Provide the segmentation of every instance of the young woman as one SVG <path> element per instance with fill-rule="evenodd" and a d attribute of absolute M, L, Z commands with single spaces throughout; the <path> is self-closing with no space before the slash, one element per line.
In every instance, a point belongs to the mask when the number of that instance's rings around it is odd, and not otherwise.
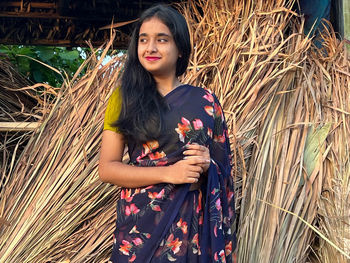
<path fill-rule="evenodd" d="M 106 111 L 99 166 L 99 174 L 102 181 L 121 186 L 121 195 L 117 205 L 117 218 L 112 255 L 109 262 L 128 262 L 232 262 L 232 251 L 235 247 L 235 235 L 233 230 L 234 212 L 234 197 L 230 161 L 230 150 L 225 121 L 221 107 L 215 95 L 204 89 L 180 83 L 178 77 L 184 73 L 188 65 L 191 49 L 189 33 L 185 19 L 175 9 L 162 5 L 158 5 L 145 11 L 139 20 L 133 32 L 120 88 L 115 90 L 110 99 Z M 121 163 L 125 144 L 127 144 L 130 158 L 129 164 Z"/>

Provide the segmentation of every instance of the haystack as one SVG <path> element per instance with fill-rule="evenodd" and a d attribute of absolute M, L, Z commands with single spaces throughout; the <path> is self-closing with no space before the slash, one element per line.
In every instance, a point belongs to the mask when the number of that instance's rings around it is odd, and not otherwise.
<path fill-rule="evenodd" d="M 350 61 L 342 42 L 338 41 L 331 31 L 324 33 L 324 47 L 320 51 L 314 48 L 309 38 L 303 34 L 303 19 L 293 12 L 289 1 L 194 1 L 179 7 L 189 22 L 194 48 L 190 67 L 183 81 L 211 89 L 217 94 L 223 106 L 228 124 L 234 160 L 233 172 L 236 182 L 238 249 L 238 262 L 347 262 L 349 258 L 349 225 L 350 164 L 349 160 L 350 94 Z M 0 196 L 0 215 L 2 223 L 0 230 L 0 262 L 106 262 L 111 250 L 115 213 L 115 203 L 118 197 L 117 187 L 101 183 L 96 176 L 104 109 L 111 90 L 117 85 L 124 58 L 116 58 L 104 66 L 100 66 L 109 46 L 107 45 L 100 61 L 93 54 L 87 62 L 89 68 L 85 76 L 65 83 L 52 109 L 32 138 L 9 176 L 9 180 Z"/>
<path fill-rule="evenodd" d="M 31 85 L 27 78 L 20 74 L 17 70 L 11 63 L 8 57 L 4 54 L 0 54 L 0 154 L 0 191 L 5 183 L 9 172 L 12 168 L 12 164 L 16 161 L 20 153 L 23 149 L 31 133 L 28 129 L 24 131 L 16 131 L 11 128 L 23 122 L 36 122 L 40 121 L 45 113 L 49 110 L 45 92 L 41 91 L 29 86 Z"/>

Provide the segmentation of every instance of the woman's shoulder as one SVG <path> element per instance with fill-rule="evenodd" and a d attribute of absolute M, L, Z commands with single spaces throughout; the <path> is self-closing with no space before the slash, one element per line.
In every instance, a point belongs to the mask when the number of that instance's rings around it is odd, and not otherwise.
<path fill-rule="evenodd" d="M 210 94 L 214 95 L 214 94 L 210 89 L 203 87 L 196 86 L 189 84 L 183 84 L 186 86 L 190 88 L 193 93 L 201 95 L 205 95 Z"/>
<path fill-rule="evenodd" d="M 192 86 L 194 85 L 185 84 L 188 85 L 191 89 L 192 95 L 196 96 L 200 96 L 207 100 L 209 100 L 211 102 L 216 102 L 218 101 L 217 97 L 214 92 L 210 89 L 209 88 L 205 88 L 197 86 Z"/>

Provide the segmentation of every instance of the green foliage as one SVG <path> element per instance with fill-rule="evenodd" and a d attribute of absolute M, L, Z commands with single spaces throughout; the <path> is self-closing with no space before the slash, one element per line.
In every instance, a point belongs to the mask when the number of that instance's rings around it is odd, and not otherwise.
<path fill-rule="evenodd" d="M 0 53 L 5 53 L 17 69 L 30 80 L 34 83 L 47 83 L 55 87 L 60 87 L 63 82 L 63 77 L 48 67 L 34 60 L 37 60 L 56 69 L 61 72 L 63 76 L 68 75 L 68 77 L 72 77 L 84 60 L 86 56 L 86 51 L 89 49 L 75 48 L 70 49 L 63 47 L 41 46 L 10 46 L 0 45 Z M 86 73 L 83 69 L 82 74 Z"/>

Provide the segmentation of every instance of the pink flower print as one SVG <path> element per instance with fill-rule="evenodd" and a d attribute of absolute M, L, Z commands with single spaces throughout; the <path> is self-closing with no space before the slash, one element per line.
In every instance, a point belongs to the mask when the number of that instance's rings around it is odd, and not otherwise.
<path fill-rule="evenodd" d="M 129 262 L 134 262 L 136 258 L 136 256 L 134 253 L 131 258 L 130 257 Z"/>
<path fill-rule="evenodd" d="M 137 208 L 135 204 L 131 204 L 130 206 L 126 206 L 125 209 L 125 213 L 128 217 L 130 214 L 136 214 L 141 210 Z"/>
<path fill-rule="evenodd" d="M 218 256 L 216 251 L 214 255 L 214 260 L 217 261 L 218 261 Z"/>
<path fill-rule="evenodd" d="M 151 185 L 145 188 L 141 188 L 140 190 L 140 193 L 145 193 L 146 191 L 147 190 L 153 187 L 153 185 Z"/>
<path fill-rule="evenodd" d="M 159 205 L 155 205 L 151 204 L 152 211 L 153 210 L 158 212 L 162 211 Z"/>
<path fill-rule="evenodd" d="M 191 242 L 196 245 L 198 246 L 199 242 L 198 235 L 198 233 L 196 233 L 193 238 Z"/>
<path fill-rule="evenodd" d="M 221 202 L 220 198 L 218 198 L 215 203 L 216 208 L 219 212 L 221 209 Z"/>
<path fill-rule="evenodd" d="M 201 202 L 199 202 L 196 209 L 196 213 L 198 214 L 202 209 L 202 207 Z"/>
<path fill-rule="evenodd" d="M 229 212 L 229 216 L 231 219 L 234 215 L 234 212 L 232 208 L 230 207 L 228 208 Z"/>
<path fill-rule="evenodd" d="M 224 250 L 221 250 L 219 253 L 219 255 L 221 259 L 221 261 L 222 263 L 226 263 L 226 259 Z"/>
<path fill-rule="evenodd" d="M 119 251 L 120 251 L 125 255 L 129 255 L 130 249 L 132 248 L 132 244 L 126 240 L 122 240 L 122 245 L 120 245 Z"/>
<path fill-rule="evenodd" d="M 147 233 L 145 233 L 146 238 L 149 239 L 151 236 L 151 234 Z"/>
<path fill-rule="evenodd" d="M 123 189 L 121 192 L 121 197 L 119 198 L 124 199 L 128 202 L 131 202 L 133 198 L 131 195 L 131 189 Z"/>
<path fill-rule="evenodd" d="M 163 198 L 164 196 L 164 194 L 165 190 L 163 188 L 156 196 L 156 198 Z"/>
<path fill-rule="evenodd" d="M 196 210 L 197 215 L 202 209 L 202 193 L 203 192 L 199 191 L 198 200 L 198 204 Z"/>
<path fill-rule="evenodd" d="M 232 253 L 232 241 L 231 241 L 227 244 L 226 244 L 225 248 L 225 252 L 226 256 L 227 256 Z"/>
<path fill-rule="evenodd" d="M 214 114 L 214 110 L 212 106 L 205 106 L 204 109 L 208 115 L 213 116 Z"/>
<path fill-rule="evenodd" d="M 211 130 L 208 126 L 208 132 L 207 133 L 210 138 L 213 138 L 213 133 L 212 128 Z"/>
<path fill-rule="evenodd" d="M 136 225 L 134 225 L 134 227 L 130 230 L 129 234 L 136 233 L 140 233 L 137 229 Z"/>
<path fill-rule="evenodd" d="M 194 254 L 197 254 L 197 252 L 200 256 L 200 249 L 198 237 L 198 233 L 196 233 L 193 238 L 191 242 L 191 243 L 195 245 L 192 248 Z"/>
<path fill-rule="evenodd" d="M 143 145 L 145 151 L 144 152 L 145 155 L 152 151 L 153 150 L 157 149 L 159 146 L 159 145 L 158 141 L 154 140 L 155 141 L 151 141 L 147 142 L 144 144 Z"/>
<path fill-rule="evenodd" d="M 148 192 L 148 197 L 151 199 L 158 199 L 156 198 L 160 199 L 164 197 L 164 189 L 162 189 L 159 193 L 155 192 L 151 193 L 153 192 Z"/>
<path fill-rule="evenodd" d="M 181 119 L 182 123 L 178 123 L 178 128 L 175 128 L 176 131 L 179 135 L 180 142 L 181 140 L 183 143 L 186 136 L 186 134 L 189 130 L 190 132 L 190 120 L 189 122 L 186 118 L 182 117 Z"/>
<path fill-rule="evenodd" d="M 155 161 L 155 165 L 158 166 L 164 166 L 169 162 L 165 160 L 166 161 Z"/>
<path fill-rule="evenodd" d="M 221 107 L 216 103 L 214 103 L 214 108 L 215 116 L 218 117 L 222 117 L 223 115 Z"/>
<path fill-rule="evenodd" d="M 143 245 L 143 242 L 141 238 L 136 238 L 131 241 L 137 246 L 141 245 L 142 243 Z"/>
<path fill-rule="evenodd" d="M 209 93 L 208 93 L 202 97 L 204 98 L 210 102 L 213 103 L 214 101 L 214 100 L 213 96 Z"/>
<path fill-rule="evenodd" d="M 225 135 L 225 131 L 222 135 L 214 135 L 213 141 L 214 140 L 216 142 L 224 143 L 226 139 Z"/>
<path fill-rule="evenodd" d="M 228 190 L 227 195 L 228 202 L 231 201 L 234 195 L 234 192 L 233 191 L 229 191 Z"/>
<path fill-rule="evenodd" d="M 183 221 L 181 217 L 180 219 L 177 223 L 177 227 L 181 228 L 181 229 L 183 233 L 183 234 L 187 234 L 187 222 Z"/>
<path fill-rule="evenodd" d="M 174 235 L 172 234 L 170 234 L 166 242 L 167 247 L 168 247 L 172 250 L 174 254 L 178 253 L 180 249 L 181 244 L 182 246 L 182 241 L 179 240 L 179 238 L 176 238 L 174 241 Z"/>
<path fill-rule="evenodd" d="M 215 188 L 214 187 L 211 193 L 213 195 L 215 195 L 218 191 L 219 193 L 219 189 Z"/>
<path fill-rule="evenodd" d="M 163 152 L 165 151 L 160 152 L 150 153 L 149 156 L 150 160 L 155 160 L 160 159 L 166 156 L 167 155 Z"/>
<path fill-rule="evenodd" d="M 203 128 L 203 124 L 201 120 L 199 119 L 195 119 L 193 122 L 193 126 L 195 130 L 199 130 Z"/>

